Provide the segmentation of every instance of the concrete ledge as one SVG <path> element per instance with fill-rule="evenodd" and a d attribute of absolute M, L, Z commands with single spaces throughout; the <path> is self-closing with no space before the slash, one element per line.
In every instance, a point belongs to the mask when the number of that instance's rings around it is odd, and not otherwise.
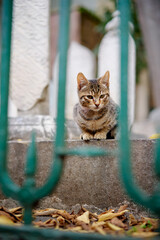
<path fill-rule="evenodd" d="M 120 182 L 118 170 L 118 160 L 114 157 L 98 157 L 94 158 L 71 156 L 73 157 L 67 157 L 64 161 L 64 167 L 63 174 L 59 183 L 53 194 L 41 200 L 39 207 L 45 208 L 46 207 L 53 207 L 70 209 L 77 204 L 86 204 L 90 206 L 94 206 L 101 209 L 112 206 L 116 206 L 126 200 L 129 201 L 129 199 L 126 195 Z M 134 173 L 138 183 L 146 192 L 150 193 L 153 191 L 153 187 L 156 183 L 156 179 L 153 170 L 153 152 L 154 140 L 131 140 L 132 150 L 132 160 Z M 24 164 L 26 155 L 26 151 L 29 143 L 28 141 L 25 142 L 9 141 L 9 147 L 8 166 L 11 177 L 17 184 L 21 185 L 24 178 Z M 45 141 L 41 142 L 37 142 L 38 152 L 38 168 L 36 178 L 38 186 L 42 185 L 45 181 L 49 173 L 52 156 L 53 144 L 51 141 Z M 103 147 L 106 149 L 114 149 L 118 146 L 116 140 L 92 141 L 89 142 L 69 140 L 65 142 L 69 148 L 94 145 L 95 146 Z M 7 206 L 14 201 L 6 201 L 2 193 L 0 193 L 0 202 Z"/>
<path fill-rule="evenodd" d="M 53 140 L 55 137 L 56 122 L 51 116 L 45 115 L 37 115 L 33 116 L 25 116 L 21 117 L 9 118 L 9 126 L 8 130 L 9 134 L 9 140 L 15 141 L 19 139 L 27 141 L 30 141 L 32 131 L 36 132 L 36 135 L 37 141 L 46 141 Z M 80 134 L 80 130 L 76 124 L 73 120 L 66 120 L 65 126 L 66 130 L 67 139 L 79 139 Z"/>

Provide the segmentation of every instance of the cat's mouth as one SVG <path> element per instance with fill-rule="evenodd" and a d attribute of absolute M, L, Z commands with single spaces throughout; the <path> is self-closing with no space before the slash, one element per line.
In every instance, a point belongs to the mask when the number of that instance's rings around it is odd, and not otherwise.
<path fill-rule="evenodd" d="M 100 105 L 95 105 L 94 108 L 94 110 L 98 110 L 97 111 L 100 109 Z"/>

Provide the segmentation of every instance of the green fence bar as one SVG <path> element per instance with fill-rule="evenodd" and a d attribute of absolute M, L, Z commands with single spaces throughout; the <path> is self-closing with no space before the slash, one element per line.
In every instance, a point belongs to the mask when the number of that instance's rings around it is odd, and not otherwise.
<path fill-rule="evenodd" d="M 1 43 L 2 41 L 1 50 L 1 57 L 0 76 L 1 80 L 0 87 L 0 99 L 1 97 L 0 106 L 0 169 L 1 173 L 0 178 L 0 184 L 7 181 L 7 187 L 4 183 L 1 187 L 3 191 L 7 195 L 8 191 L 12 192 L 12 197 L 16 196 L 19 189 L 16 185 L 12 182 L 7 173 L 7 163 L 6 161 L 7 157 L 7 153 L 8 147 L 7 149 L 8 127 L 8 100 L 9 88 L 10 66 L 11 46 L 11 42 L 12 20 L 12 15 L 13 1 L 11 0 L 4 0 L 2 6 L 2 26 Z"/>
<path fill-rule="evenodd" d="M 128 79 L 128 53 L 129 31 L 130 9 L 130 1 L 128 0 L 122 1 L 124 0 L 119 0 L 119 9 L 121 13 L 120 33 L 121 49 L 121 100 L 120 123 L 120 162 L 119 166 L 121 173 L 121 178 L 123 181 L 124 186 L 128 194 L 133 200 L 142 205 L 148 208 L 154 212 L 160 218 L 160 187 L 158 186 L 155 191 L 155 193 L 151 196 L 147 195 L 143 190 L 139 188 L 135 181 L 132 171 L 130 151 L 130 145 L 128 129 L 128 98 L 127 93 L 128 85 L 127 87 Z M 160 155 L 159 144 L 156 151 L 157 156 L 156 157 L 156 168 L 159 169 Z M 160 177 L 159 170 L 157 171 L 157 176 Z"/>
<path fill-rule="evenodd" d="M 84 147 L 78 148 L 78 147 L 74 149 L 58 148 L 57 151 L 58 154 L 64 156 L 71 156 L 75 155 L 85 157 L 92 157 L 96 158 L 94 157 L 107 156 L 118 156 L 119 153 L 118 150 L 106 150 L 102 148 L 97 147 L 93 146 L 95 147 L 91 147 L 87 146 L 89 147 Z"/>
<path fill-rule="evenodd" d="M 136 201 L 146 206 L 146 194 L 141 192 L 137 186 L 135 185 L 134 178 L 132 173 L 132 169 L 130 159 L 131 158 L 130 153 L 130 145 L 128 127 L 128 90 L 127 92 L 128 86 L 128 51 L 129 31 L 130 9 L 130 1 L 128 0 L 122 1 L 124 0 L 120 0 L 119 3 L 119 8 L 121 15 L 120 27 L 121 55 L 121 76 L 120 74 L 121 80 L 121 101 L 120 122 L 120 164 L 119 164 L 121 172 L 121 177 L 122 179 L 128 194 Z"/>
<path fill-rule="evenodd" d="M 1 104 L 0 138 L 0 177 L 1 187 L 3 192 L 6 196 L 11 197 L 19 201 L 23 205 L 25 209 L 24 216 L 24 220 L 26 224 L 31 224 L 32 220 L 32 208 L 34 203 L 41 198 L 49 194 L 53 189 L 57 183 L 61 175 L 63 160 L 63 156 L 56 153 L 56 147 L 64 147 L 64 135 L 65 137 L 64 125 L 65 115 L 64 117 L 65 109 L 64 111 L 65 103 L 65 92 L 66 70 L 67 59 L 68 39 L 69 26 L 70 4 L 70 0 L 60 0 L 60 21 L 59 44 L 59 62 L 59 79 L 60 79 L 59 83 L 58 102 L 57 130 L 56 141 L 54 149 L 53 161 L 50 174 L 45 184 L 40 188 L 35 188 L 34 177 L 35 172 L 36 168 L 36 154 L 35 135 L 33 134 L 31 143 L 29 147 L 27 157 L 25 174 L 26 178 L 22 187 L 21 188 L 15 184 L 13 182 L 10 178 L 7 171 L 7 130 L 8 126 L 7 121 L 8 113 L 8 95 L 9 83 L 10 61 L 11 36 L 12 16 L 13 0 L 3 0 L 2 15 L 2 48 L 1 71 L 1 100 L 3 100 Z"/>
<path fill-rule="evenodd" d="M 59 59 L 59 74 L 58 93 L 58 97 L 57 104 L 58 102 L 57 111 L 57 116 L 56 127 L 57 125 L 56 132 L 56 140 L 55 147 L 62 147 L 64 146 L 65 132 L 65 124 L 64 126 L 65 120 L 65 110 L 66 90 L 66 83 L 67 63 L 67 55 L 69 36 L 68 37 L 69 31 L 69 17 L 70 13 L 69 8 L 70 4 L 70 0 L 63 0 L 62 3 L 60 10 L 60 16 L 62 16 L 60 20 L 59 35 L 59 43 L 58 47 Z"/>
<path fill-rule="evenodd" d="M 62 156 L 57 152 L 57 148 L 60 147 L 64 147 L 65 131 L 64 122 L 65 124 L 65 100 L 66 82 L 66 78 L 67 58 L 67 54 L 69 38 L 69 28 L 70 6 L 70 0 L 61 0 L 60 3 L 60 17 L 59 38 L 58 52 L 59 54 L 59 77 L 58 98 L 57 114 L 56 129 L 56 139 L 55 143 L 54 148 L 53 164 L 51 172 L 47 182 L 37 193 L 37 200 L 48 194 L 54 188 L 58 181 L 60 177 L 62 169 L 63 160 L 63 156 Z"/>

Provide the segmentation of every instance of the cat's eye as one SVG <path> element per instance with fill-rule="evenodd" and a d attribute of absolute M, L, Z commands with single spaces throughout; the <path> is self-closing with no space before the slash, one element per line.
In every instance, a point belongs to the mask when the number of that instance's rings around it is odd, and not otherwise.
<path fill-rule="evenodd" d="M 91 95 L 87 95 L 88 100 L 89 99 L 93 99 L 93 96 Z"/>
<path fill-rule="evenodd" d="M 100 96 L 101 100 L 102 99 L 107 95 L 103 94 L 101 95 Z"/>

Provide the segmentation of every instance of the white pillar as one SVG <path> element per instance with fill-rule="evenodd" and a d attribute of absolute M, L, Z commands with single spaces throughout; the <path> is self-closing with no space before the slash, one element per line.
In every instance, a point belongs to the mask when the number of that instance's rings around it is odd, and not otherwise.
<path fill-rule="evenodd" d="M 113 18 L 106 26 L 106 30 L 107 32 L 103 38 L 100 44 L 98 55 L 98 77 L 99 77 L 103 76 L 106 71 L 109 70 L 110 72 L 110 93 L 113 100 L 118 104 L 120 104 L 120 50 L 119 29 L 119 25 L 120 21 L 119 12 L 117 11 L 113 13 Z M 129 71 L 128 78 L 128 103 L 129 119 L 129 123 L 130 127 L 133 124 L 135 112 L 135 75 L 136 52 L 135 43 L 133 39 L 130 34 L 129 39 L 129 50 L 128 67 Z"/>
<path fill-rule="evenodd" d="M 11 66 L 11 78 L 10 91 L 11 97 L 19 110 L 25 111 L 33 107 L 39 99 L 41 99 L 42 92 L 49 82 L 49 0 L 14 0 L 13 25 L 12 51 Z"/>

